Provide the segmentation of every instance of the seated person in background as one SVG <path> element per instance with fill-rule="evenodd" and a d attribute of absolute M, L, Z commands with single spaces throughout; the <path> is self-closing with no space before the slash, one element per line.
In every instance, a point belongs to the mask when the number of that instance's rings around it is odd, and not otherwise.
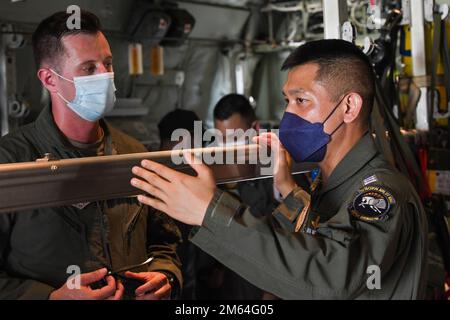
<path fill-rule="evenodd" d="M 175 251 L 180 240 L 180 233 L 173 221 L 165 214 L 150 212 L 150 208 L 137 202 L 134 197 L 104 201 L 90 202 L 51 208 L 44 208 L 0 215 L 0 299 L 122 299 L 125 290 L 130 298 L 154 300 L 168 298 L 176 294 L 182 283 L 179 259 Z M 59 159 L 143 152 L 147 151 L 139 142 L 110 126 L 101 117 L 114 106 L 115 95 L 112 55 L 109 44 L 101 30 L 99 19 L 92 13 L 81 11 L 81 29 L 69 30 L 65 24 L 70 15 L 65 12 L 56 13 L 41 22 L 33 35 L 33 47 L 38 70 L 37 75 L 51 96 L 51 106 L 45 107 L 36 121 L 0 139 L 0 163 L 9 163 L 34 161 L 48 153 Z M 153 263 L 123 274 L 120 281 L 111 276 L 105 277 L 108 269 L 113 270 L 145 261 L 150 256 L 154 257 Z M 76 266 L 81 273 L 79 287 L 70 287 L 66 281 L 71 274 L 67 271 Z M 127 284 L 130 278 L 137 278 L 142 283 L 136 290 Z"/>
<path fill-rule="evenodd" d="M 245 96 L 237 94 L 230 94 L 221 98 L 214 108 L 214 127 L 221 132 L 224 138 L 231 135 L 229 133 L 237 130 L 245 132 L 253 129 L 254 136 L 258 135 L 260 128 L 260 124 L 257 118 L 254 110 L 249 101 Z M 226 189 L 240 198 L 245 204 L 249 206 L 252 213 L 256 216 L 262 216 L 271 214 L 278 204 L 278 202 L 275 198 L 275 191 L 272 179 L 261 179 L 261 180 L 238 182 L 240 183 L 225 186 Z M 236 142 L 230 144 L 245 144 L 246 142 L 243 138 L 238 137 Z"/>
<path fill-rule="evenodd" d="M 256 136 L 260 128 L 260 124 L 257 118 L 254 110 L 249 101 L 245 96 L 237 94 L 229 94 L 220 99 L 216 105 L 213 113 L 214 117 L 214 125 L 216 129 L 220 131 L 225 140 L 228 135 L 229 140 L 218 144 L 243 144 L 247 142 L 236 133 L 236 142 L 230 139 L 229 135 L 236 130 L 243 132 L 253 129 Z M 222 299 L 256 300 L 263 298 L 263 291 L 248 282 L 215 260 L 214 258 L 207 256 L 204 260 L 209 260 L 208 268 L 213 271 L 207 272 L 201 271 L 199 277 L 209 276 L 209 279 L 205 279 L 208 283 L 209 289 L 216 293 L 213 298 Z M 272 179 L 260 179 L 262 180 L 247 181 L 231 184 L 224 185 L 222 188 L 232 193 L 244 203 L 249 206 L 251 213 L 257 216 L 261 216 L 270 215 L 277 206 L 278 202 L 275 197 L 275 192 Z M 205 298 L 211 297 L 211 291 L 204 292 Z M 267 294 L 265 298 L 270 298 Z"/>
<path fill-rule="evenodd" d="M 190 147 L 194 147 L 193 144 L 194 129 L 195 121 L 201 121 L 195 112 L 188 110 L 176 109 L 166 114 L 158 123 L 158 127 L 160 138 L 160 150 L 171 150 L 184 140 L 182 139 L 172 139 L 172 134 L 175 130 L 180 129 L 185 129 L 190 133 L 191 137 L 190 141 L 191 145 Z"/>
<path fill-rule="evenodd" d="M 164 116 L 158 124 L 160 139 L 160 150 L 171 150 L 182 142 L 193 146 L 194 127 L 195 121 L 200 121 L 195 112 L 189 110 L 175 109 Z M 200 250 L 190 242 L 188 240 L 192 226 L 176 222 L 181 232 L 183 241 L 178 247 L 178 254 L 182 262 L 183 284 L 183 290 L 181 296 L 182 299 L 187 299 L 191 300 L 196 298 L 196 274 L 195 270 L 196 266 L 196 260 Z M 172 140 L 172 133 L 178 129 L 185 129 L 190 133 L 191 137 L 190 141 L 183 141 L 183 138 L 175 139 L 176 137 Z"/>

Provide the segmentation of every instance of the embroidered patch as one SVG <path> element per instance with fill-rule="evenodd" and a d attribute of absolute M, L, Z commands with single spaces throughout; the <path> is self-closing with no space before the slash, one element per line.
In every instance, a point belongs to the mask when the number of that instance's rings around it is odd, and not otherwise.
<path fill-rule="evenodd" d="M 384 221 L 388 219 L 390 210 L 395 203 L 395 200 L 391 193 L 384 188 L 379 186 L 366 186 L 359 190 L 349 207 L 349 212 L 355 217 L 361 220 L 370 222 L 377 221 Z"/>
<path fill-rule="evenodd" d="M 373 176 L 368 177 L 365 179 L 363 181 L 364 186 L 368 186 L 367 185 L 378 181 L 378 177 L 377 179 L 376 175 L 371 175 Z"/>
<path fill-rule="evenodd" d="M 82 203 L 74 204 L 72 206 L 80 210 L 84 209 L 84 208 L 90 204 L 90 202 L 86 202 Z"/>

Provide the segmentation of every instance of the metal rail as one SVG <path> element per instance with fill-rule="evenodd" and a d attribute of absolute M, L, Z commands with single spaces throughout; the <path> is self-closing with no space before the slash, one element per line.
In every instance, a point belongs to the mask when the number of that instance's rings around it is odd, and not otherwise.
<path fill-rule="evenodd" d="M 6 53 L 6 43 L 4 35 L 0 34 L 0 137 L 8 133 L 9 131 L 9 124 L 8 120 L 9 114 L 8 110 L 7 79 L 6 73 L 7 73 L 6 66 L 7 62 Z"/>
<path fill-rule="evenodd" d="M 236 10 L 243 11 L 248 11 L 252 10 L 250 8 L 246 6 L 244 7 L 231 5 L 215 3 L 208 2 L 204 1 L 190 0 L 176 0 L 176 2 L 180 3 L 184 3 L 198 5 L 213 7 L 219 8 Z"/>
<path fill-rule="evenodd" d="M 172 161 L 172 157 L 181 156 L 181 151 L 163 151 L 142 153 L 57 160 L 43 160 L 35 162 L 4 164 L 0 165 L 0 212 L 10 212 L 47 207 L 53 207 L 88 202 L 133 196 L 143 193 L 131 186 L 130 181 L 133 176 L 132 167 L 140 164 L 143 159 L 150 159 L 182 172 L 195 175 L 191 167 L 187 164 L 176 164 Z M 267 178 L 271 175 L 261 175 L 261 163 L 254 164 L 250 159 L 259 159 L 259 148 L 256 144 L 246 146 L 201 148 L 191 149 L 187 151 L 197 155 L 214 157 L 220 152 L 224 160 L 228 156 L 234 157 L 236 164 L 218 164 L 212 163 L 210 166 L 218 184 L 257 179 Z M 292 169 L 294 173 L 301 173 L 312 170 L 316 166 L 312 164 L 303 164 Z"/>

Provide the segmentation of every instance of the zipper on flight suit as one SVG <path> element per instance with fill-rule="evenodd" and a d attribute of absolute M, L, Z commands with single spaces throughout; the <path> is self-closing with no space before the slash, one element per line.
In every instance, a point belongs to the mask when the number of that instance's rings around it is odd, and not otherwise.
<path fill-rule="evenodd" d="M 106 256 L 106 261 L 107 259 L 109 266 L 107 267 L 111 270 L 113 269 L 112 258 L 109 243 L 109 238 L 108 240 L 105 234 L 105 227 L 104 220 L 106 216 L 103 210 L 102 209 L 102 205 L 100 202 L 96 202 L 96 204 L 97 210 L 100 215 L 101 232 L 102 238 L 103 250 Z"/>
<path fill-rule="evenodd" d="M 131 249 L 131 242 L 132 232 L 134 231 L 137 221 L 138 221 L 142 211 L 143 211 L 144 206 L 140 204 L 139 203 L 139 208 L 133 214 L 131 221 L 128 226 L 126 233 L 127 245 L 127 253 L 129 256 Z"/>
<path fill-rule="evenodd" d="M 112 261 L 112 257 L 110 248 L 109 241 L 105 235 L 105 227 L 104 222 L 105 216 L 107 219 L 107 215 L 105 215 L 103 208 L 102 210 L 104 204 L 107 202 L 105 201 L 101 202 L 96 202 L 97 208 L 98 210 L 101 215 L 101 219 L 102 241 L 105 254 L 108 261 L 110 270 L 114 269 L 113 268 Z M 105 156 L 112 155 L 114 150 L 113 147 L 112 138 L 110 134 L 106 134 L 106 130 L 104 133 L 105 134 L 104 147 L 104 154 Z"/>

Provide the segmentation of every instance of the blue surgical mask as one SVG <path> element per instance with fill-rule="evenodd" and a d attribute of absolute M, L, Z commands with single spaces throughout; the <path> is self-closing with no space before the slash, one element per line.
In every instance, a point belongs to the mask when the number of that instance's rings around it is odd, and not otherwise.
<path fill-rule="evenodd" d="M 285 112 L 280 124 L 279 133 L 280 141 L 292 157 L 297 162 L 321 162 L 325 157 L 327 148 L 327 144 L 331 141 L 331 137 L 344 123 L 343 121 L 331 134 L 327 134 L 324 130 L 324 125 L 328 119 L 332 116 L 343 100 L 343 98 L 333 109 L 326 119 L 321 123 L 312 123 L 297 115 L 289 112 Z"/>
<path fill-rule="evenodd" d="M 107 113 L 113 109 L 116 100 L 115 93 L 116 89 L 114 83 L 114 73 L 110 72 L 86 76 L 75 77 L 71 80 L 64 77 L 55 72 L 55 71 L 51 69 L 49 70 L 59 77 L 67 81 L 74 83 L 76 92 L 74 100 L 70 102 L 58 92 L 57 93 L 60 98 L 65 101 L 68 107 L 79 116 L 87 121 L 94 122 L 104 117 Z"/>

